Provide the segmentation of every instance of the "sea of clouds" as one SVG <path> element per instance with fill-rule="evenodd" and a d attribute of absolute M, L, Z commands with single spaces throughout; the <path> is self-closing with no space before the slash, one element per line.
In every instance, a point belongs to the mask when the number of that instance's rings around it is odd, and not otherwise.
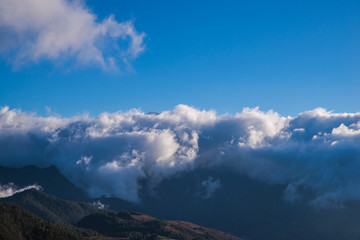
<path fill-rule="evenodd" d="M 178 105 L 172 110 L 159 113 L 145 113 L 136 109 L 125 112 L 103 113 L 94 118 L 84 115 L 67 118 L 56 116 L 43 117 L 16 109 L 0 108 L 0 165 L 11 167 L 19 167 L 29 165 L 45 166 L 54 165 L 75 184 L 85 190 L 92 196 L 115 196 L 132 201 L 140 201 L 138 194 L 140 180 L 146 180 L 155 185 L 163 179 L 186 170 L 194 171 L 199 168 L 229 166 L 236 171 L 249 177 L 267 183 L 285 185 L 284 199 L 291 202 L 301 201 L 303 189 L 314 192 L 308 203 L 315 206 L 325 206 L 351 200 L 360 200 L 360 113 L 333 113 L 320 108 L 298 114 L 296 117 L 284 117 L 273 111 L 264 112 L 256 108 L 246 108 L 234 115 L 218 115 L 214 110 L 206 111 L 183 105 Z M 212 182 L 203 182 L 206 186 L 216 180 L 209 178 Z M 222 184 L 218 181 L 215 188 L 220 188 Z"/>

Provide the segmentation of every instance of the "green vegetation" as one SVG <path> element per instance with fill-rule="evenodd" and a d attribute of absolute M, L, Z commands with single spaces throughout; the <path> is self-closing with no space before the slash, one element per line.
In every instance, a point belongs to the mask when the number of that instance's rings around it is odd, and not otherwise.
<path fill-rule="evenodd" d="M 90 214 L 99 211 L 87 203 L 69 201 L 60 199 L 42 192 L 38 191 L 34 189 L 31 189 L 26 191 L 19 193 L 7 198 L 0 199 L 0 201 L 5 202 L 9 202 L 17 204 L 23 207 L 38 216 L 45 220 L 57 223 L 70 224 L 74 224 L 78 222 L 81 218 Z"/>
<path fill-rule="evenodd" d="M 28 211 L 21 208 L 21 207 L 12 204 L 2 203 L 0 205 L 0 239 L 3 240 L 43 240 L 72 240 L 83 239 L 80 236 L 68 231 L 64 227 L 48 222 L 44 221 Z"/>

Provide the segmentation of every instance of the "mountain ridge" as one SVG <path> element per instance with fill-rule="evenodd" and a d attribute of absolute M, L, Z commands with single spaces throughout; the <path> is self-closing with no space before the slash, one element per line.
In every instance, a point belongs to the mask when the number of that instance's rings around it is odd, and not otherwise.
<path fill-rule="evenodd" d="M 56 223 L 74 224 L 78 221 L 85 216 L 98 211 L 97 209 L 92 206 L 88 203 L 65 200 L 56 197 L 34 189 L 30 189 L 25 191 L 17 193 L 9 197 L 5 198 L 0 198 L 0 202 L 10 202 L 19 205 L 33 213 L 44 220 L 49 221 Z"/>
<path fill-rule="evenodd" d="M 231 235 L 214 229 L 211 229 L 188 222 L 180 221 L 160 220 L 149 215 L 141 213 L 121 211 L 117 213 L 106 209 L 96 209 L 88 203 L 75 202 L 58 198 L 39 191 L 35 189 L 31 189 L 17 193 L 10 197 L 0 199 L 0 206 L 13 205 L 22 210 L 16 210 L 27 216 L 29 211 L 42 219 L 41 221 L 35 219 L 34 221 L 39 224 L 41 229 L 44 224 L 47 226 L 53 226 L 54 230 L 48 231 L 62 231 L 61 235 L 68 233 L 76 239 L 96 239 L 100 240 L 113 239 L 157 239 L 184 239 L 188 240 L 197 239 L 217 239 L 240 240 L 242 239 Z M 0 236 L 24 231 L 22 229 L 16 228 L 13 232 L 9 233 L 0 229 Z M 13 224 L 20 224 L 23 217 L 21 216 L 9 221 Z M 33 228 L 40 227 L 35 224 Z M 40 237 L 35 239 L 48 239 Z M 51 221 L 45 223 L 43 220 Z"/>

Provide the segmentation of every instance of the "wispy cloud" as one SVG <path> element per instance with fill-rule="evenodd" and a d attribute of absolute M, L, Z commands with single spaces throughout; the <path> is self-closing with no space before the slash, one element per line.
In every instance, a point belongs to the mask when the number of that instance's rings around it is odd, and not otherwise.
<path fill-rule="evenodd" d="M 157 114 L 147 114 L 135 109 L 127 112 L 103 113 L 97 117 L 79 116 L 71 118 L 51 117 L 42 117 L 5 107 L 0 110 L 0 165 L 13 166 L 37 165 L 42 166 L 55 165 L 74 183 L 94 196 L 111 195 L 138 202 L 138 181 L 143 178 L 155 185 L 164 178 L 185 170 L 194 170 L 209 166 L 229 166 L 240 173 L 263 182 L 284 185 L 284 199 L 292 202 L 305 201 L 314 206 L 328 206 L 350 200 L 360 200 L 360 176 L 357 171 L 360 167 L 360 113 L 333 113 L 320 108 L 302 113 L 295 117 L 284 117 L 274 111 L 262 112 L 257 108 L 251 109 L 247 108 L 235 115 L 217 115 L 215 111 L 203 111 L 184 105 L 179 105 L 175 109 Z M 202 183 L 210 196 L 216 190 L 222 187 L 221 178 Z M 303 197 L 304 192 L 313 192 L 311 199 Z"/>
<path fill-rule="evenodd" d="M 221 187 L 221 183 L 220 180 L 217 179 L 217 180 L 211 177 L 208 177 L 208 179 L 201 182 L 201 184 L 205 191 L 203 198 L 207 199 L 211 197 L 215 193 L 217 189 Z"/>
<path fill-rule="evenodd" d="M 105 70 L 117 69 L 121 65 L 127 65 L 129 61 L 138 57 L 138 55 L 144 51 L 144 33 L 138 33 L 135 28 L 132 21 L 118 22 L 113 15 L 100 21 L 81 1 L 55 0 L 50 1 L 44 0 L 0 0 L 0 41 L 2 46 L 1 50 L 6 53 L 14 67 L 18 67 L 29 62 L 38 62 L 42 60 L 48 60 L 54 62 L 65 62 L 69 61 L 74 62 L 80 65 L 96 65 Z"/>
<path fill-rule="evenodd" d="M 17 193 L 18 193 L 31 189 L 41 190 L 43 188 L 40 186 L 35 184 L 31 185 L 21 188 L 18 187 L 12 183 L 8 183 L 10 184 L 0 185 L 0 198 L 4 198 L 9 197 Z"/>

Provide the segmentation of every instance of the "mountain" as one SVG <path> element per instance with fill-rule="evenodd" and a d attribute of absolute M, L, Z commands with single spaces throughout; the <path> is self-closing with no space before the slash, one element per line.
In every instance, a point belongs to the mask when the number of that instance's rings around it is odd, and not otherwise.
<path fill-rule="evenodd" d="M 30 212 L 18 206 L 11 204 L 4 203 L 0 203 L 0 239 L 3 240 L 66 240 L 75 240 L 82 239 L 81 237 L 59 226 L 49 222 L 46 222 L 36 216 Z"/>
<path fill-rule="evenodd" d="M 152 216 L 162 219 L 180 219 L 225 232 L 244 238 L 254 240 L 286 240 L 290 239 L 297 240 L 317 240 L 322 239 L 333 240 L 342 239 L 353 240 L 360 239 L 360 201 L 346 202 L 338 206 L 318 207 L 307 204 L 306 195 L 311 199 L 311 192 L 303 194 L 304 198 L 294 202 L 288 202 L 284 200 L 284 192 L 286 186 L 279 184 L 270 184 L 254 180 L 240 173 L 224 168 L 217 168 L 213 167 L 184 172 L 173 177 L 165 179 L 159 184 L 155 186 L 146 186 L 146 182 L 141 184 L 141 191 L 142 207 Z"/>
<path fill-rule="evenodd" d="M 162 239 L 164 238 L 171 239 L 240 239 L 225 233 L 193 224 L 188 222 L 159 220 L 146 214 L 122 212 L 116 213 L 106 209 L 98 209 L 88 203 L 70 201 L 61 199 L 34 189 L 30 189 L 25 191 L 17 193 L 10 197 L 4 198 L 0 198 L 0 202 L 6 202 L 16 204 L 31 212 L 44 220 L 59 224 L 61 225 L 52 225 L 79 237 L 95 239 L 117 239 L 121 236 L 121 239 Z M 110 198 L 106 201 L 106 197 L 100 199 L 117 207 L 122 210 L 125 208 L 132 209 L 137 208 L 122 199 Z M 77 227 L 72 227 L 75 223 Z M 93 199 L 97 202 L 99 199 Z M 14 231 L 8 234 L 13 234 L 15 230 Z"/>
<path fill-rule="evenodd" d="M 124 239 L 185 239 L 193 240 L 191 239 L 208 239 L 241 240 L 241 239 L 222 232 L 207 228 L 187 222 L 181 221 L 171 221 L 159 220 L 148 215 L 137 213 L 133 213 L 123 212 L 115 213 L 96 213 L 85 217 L 77 223 L 78 227 L 94 230 L 104 235 L 114 237 L 120 237 Z"/>
<path fill-rule="evenodd" d="M 57 197 L 68 200 L 83 201 L 87 199 L 87 195 L 85 192 L 78 188 L 65 177 L 61 174 L 55 166 L 51 166 L 47 168 L 40 168 L 33 166 L 28 166 L 20 168 L 12 168 L 0 166 L 0 183 L 3 184 L 13 183 L 19 187 L 23 187 L 31 185 L 35 183 L 41 186 L 44 192 Z"/>
<path fill-rule="evenodd" d="M 30 189 L 13 195 L 13 196 L 5 198 L 0 198 L 0 202 L 8 202 L 17 204 L 23 207 L 38 216 L 45 220 L 50 221 L 57 223 L 63 223 L 74 224 L 78 222 L 83 217 L 92 213 L 100 211 L 87 203 L 70 201 L 61 199 L 47 194 L 34 189 Z"/>
<path fill-rule="evenodd" d="M 338 206 L 318 207 L 309 205 L 308 200 L 313 198 L 312 192 L 302 193 L 302 198 L 294 202 L 289 202 L 284 200 L 285 185 L 277 184 L 271 184 L 254 180 L 247 176 L 227 168 L 206 167 L 191 171 L 186 171 L 165 179 L 155 186 L 151 185 L 143 179 L 139 183 L 141 204 L 133 204 L 118 198 L 99 198 L 82 200 L 91 204 L 67 202 L 63 200 L 54 200 L 54 196 L 50 197 L 46 193 L 53 191 L 61 198 L 69 197 L 74 188 L 75 194 L 77 188 L 72 184 L 53 167 L 42 169 L 34 167 L 26 167 L 22 169 L 0 168 L 0 179 L 28 179 L 32 176 L 31 180 L 27 182 L 14 182 L 19 185 L 25 186 L 36 182 L 46 184 L 46 178 L 49 178 L 47 187 L 44 187 L 44 192 L 39 192 L 34 190 L 16 194 L 6 199 L 0 199 L 0 201 L 10 201 L 21 205 L 47 220 L 58 222 L 75 223 L 83 217 L 94 212 L 94 207 L 90 206 L 93 202 L 100 201 L 99 207 L 104 204 L 109 210 L 117 211 L 142 212 L 150 215 L 158 219 L 179 220 L 190 222 L 209 228 L 216 229 L 240 237 L 253 240 L 285 240 L 289 239 L 298 240 L 304 239 L 311 240 L 325 239 L 330 240 L 342 239 L 353 240 L 360 239 L 360 205 L 360 201 L 344 202 Z M 55 190 L 50 186 L 57 186 L 61 191 Z M 42 172 L 38 181 L 36 174 Z M 22 178 L 21 173 L 26 174 Z M 68 186 L 70 191 L 65 190 Z M 11 172 L 3 171 L 7 169 Z"/>

